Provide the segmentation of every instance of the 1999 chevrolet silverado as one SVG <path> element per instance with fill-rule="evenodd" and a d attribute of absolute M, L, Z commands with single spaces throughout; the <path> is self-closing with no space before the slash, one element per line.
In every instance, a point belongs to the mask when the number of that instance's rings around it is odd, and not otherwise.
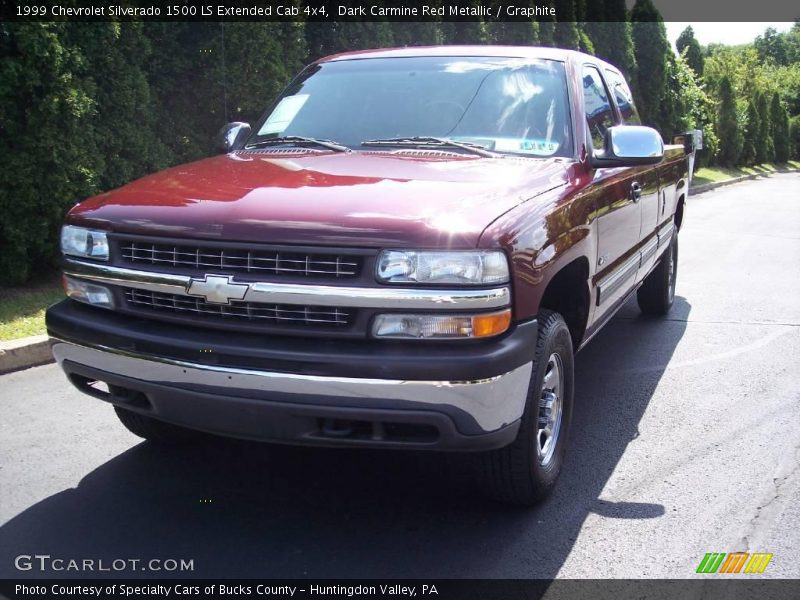
<path fill-rule="evenodd" d="M 159 442 L 187 440 L 194 429 L 228 436 L 285 443 L 481 452 L 489 492 L 506 502 L 529 506 L 551 490 L 564 460 L 573 403 L 573 357 L 635 292 L 643 313 L 663 316 L 673 304 L 680 229 L 687 195 L 689 143 L 665 145 L 658 131 L 641 126 L 628 85 L 618 69 L 594 57 L 572 51 L 525 47 L 451 47 L 358 51 L 318 60 L 300 73 L 255 126 L 233 122 L 221 130 L 219 155 L 157 173 L 79 203 L 69 213 L 61 233 L 66 299 L 47 310 L 47 324 L 54 355 L 75 387 L 112 404 L 121 422 L 136 435 Z"/>

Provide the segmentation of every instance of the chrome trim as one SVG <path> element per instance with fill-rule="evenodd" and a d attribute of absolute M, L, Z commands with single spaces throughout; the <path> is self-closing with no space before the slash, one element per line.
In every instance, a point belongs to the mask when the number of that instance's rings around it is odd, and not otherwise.
<path fill-rule="evenodd" d="M 611 294 L 615 291 L 628 279 L 633 276 L 640 265 L 641 255 L 641 250 L 637 252 L 609 274 L 597 283 L 598 292 L 597 303 L 598 306 L 605 302 Z"/>
<path fill-rule="evenodd" d="M 641 249 L 641 255 L 640 266 L 648 261 L 655 253 L 657 249 L 658 245 L 658 241 L 657 236 L 653 236 Z"/>
<path fill-rule="evenodd" d="M 665 241 L 668 242 L 671 240 L 673 234 L 674 226 L 673 222 L 669 221 L 658 230 L 658 247 L 660 248 L 664 245 Z"/>
<path fill-rule="evenodd" d="M 135 270 L 107 265 L 102 265 L 66 258 L 64 258 L 64 274 L 102 283 L 117 285 L 123 285 L 131 288 L 175 294 L 185 294 L 192 281 L 192 277 L 170 274 Z"/>
<path fill-rule="evenodd" d="M 436 310 L 449 309 L 466 311 L 506 307 L 510 302 L 510 289 L 506 286 L 489 289 L 428 289 L 369 287 L 349 287 L 261 282 L 241 282 L 235 282 L 249 287 L 242 300 L 248 302 L 278 304 L 296 304 L 316 306 L 343 306 L 356 308 Z M 189 295 L 187 291 L 195 278 L 187 276 L 153 272 L 103 265 L 65 258 L 64 274 L 106 284 L 121 285 L 137 289 L 182 295 Z M 217 276 L 210 272 L 205 276 Z"/>
<path fill-rule="evenodd" d="M 234 396 L 238 390 L 291 394 L 328 398 L 331 405 L 344 400 L 349 407 L 369 407 L 371 399 L 392 400 L 454 406 L 470 414 L 485 432 L 494 431 L 519 419 L 523 415 L 533 363 L 527 363 L 507 373 L 490 378 L 467 381 L 426 381 L 316 376 L 204 365 L 185 361 L 146 355 L 99 345 L 80 345 L 51 337 L 53 355 L 59 364 L 66 360 L 113 374 L 163 385 L 201 387 L 229 390 Z"/>

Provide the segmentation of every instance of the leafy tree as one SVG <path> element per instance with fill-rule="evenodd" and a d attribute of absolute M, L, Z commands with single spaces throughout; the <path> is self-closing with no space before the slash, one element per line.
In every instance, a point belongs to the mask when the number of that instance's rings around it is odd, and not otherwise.
<path fill-rule="evenodd" d="M 719 155 L 719 161 L 722 166 L 733 167 L 738 163 L 742 144 L 737 115 L 736 101 L 731 83 L 729 78 L 723 76 L 719 91 L 719 113 L 717 125 L 717 134 L 720 146 Z"/>
<path fill-rule="evenodd" d="M 701 48 L 699 43 L 694 36 L 693 27 L 689 26 L 682 31 L 676 41 L 676 46 L 679 54 L 683 54 L 689 67 L 693 69 L 698 76 L 703 76 L 704 60 Z"/>
<path fill-rule="evenodd" d="M 708 92 L 705 85 L 687 63 L 684 57 L 671 55 L 668 61 L 667 91 L 663 103 L 663 107 L 670 107 L 669 132 L 684 132 L 695 129 L 703 131 L 704 149 L 698 153 L 696 166 L 711 165 L 716 158 L 719 146 L 714 126 L 716 111 L 715 101 Z"/>
<path fill-rule="evenodd" d="M 772 97 L 770 112 L 772 118 L 774 149 L 776 162 L 783 163 L 789 159 L 790 153 L 789 123 L 788 114 L 782 104 L 779 94 L 775 92 Z"/>
<path fill-rule="evenodd" d="M 506 21 L 495 20 L 487 23 L 487 33 L 490 43 L 504 45 L 538 45 L 539 41 L 539 24 L 535 21 L 524 22 Z"/>
<path fill-rule="evenodd" d="M 778 67 L 771 71 L 771 79 L 780 94 L 789 114 L 800 114 L 800 55 L 798 60 L 790 65 Z"/>
<path fill-rule="evenodd" d="M 668 58 L 672 53 L 667 37 L 665 27 L 660 15 L 650 0 L 637 0 L 631 13 L 634 43 L 638 65 L 638 86 L 639 110 L 644 122 L 654 126 L 666 136 L 672 135 L 669 121 L 663 118 L 664 108 L 661 102 L 667 97 L 666 88 L 668 64 Z"/>
<path fill-rule="evenodd" d="M 776 29 L 772 27 L 768 27 L 763 34 L 756 38 L 754 44 L 760 59 L 764 62 L 780 65 L 785 65 L 789 63 L 789 53 L 786 42 L 783 35 L 778 33 Z"/>
<path fill-rule="evenodd" d="M 754 101 L 751 98 L 748 102 L 746 125 L 743 137 L 743 146 L 740 158 L 741 164 L 748 165 L 752 165 L 756 164 L 756 142 L 761 127 L 760 118 Z"/>

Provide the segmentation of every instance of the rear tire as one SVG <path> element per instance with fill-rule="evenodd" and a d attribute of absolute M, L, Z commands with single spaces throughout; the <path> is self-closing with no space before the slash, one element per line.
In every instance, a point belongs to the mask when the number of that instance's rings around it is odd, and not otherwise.
<path fill-rule="evenodd" d="M 175 445 L 191 443 L 200 437 L 200 433 L 195 431 L 174 425 L 119 407 L 115 406 L 114 409 L 119 420 L 131 433 L 154 443 Z"/>
<path fill-rule="evenodd" d="M 642 285 L 637 292 L 637 301 L 642 312 L 647 315 L 654 316 L 662 316 L 668 313 L 674 301 L 678 261 L 678 241 L 677 230 L 673 234 L 669 247 L 662 256 L 658 265 L 645 279 Z"/>
<path fill-rule="evenodd" d="M 572 412 L 574 387 L 573 380 L 573 346 L 569 330 L 561 315 L 552 311 L 542 310 L 538 322 L 539 330 L 535 358 L 524 411 L 516 440 L 506 447 L 486 453 L 482 456 L 486 491 L 491 497 L 508 504 L 519 506 L 532 506 L 544 499 L 551 491 L 561 470 L 567 446 L 567 438 Z"/>

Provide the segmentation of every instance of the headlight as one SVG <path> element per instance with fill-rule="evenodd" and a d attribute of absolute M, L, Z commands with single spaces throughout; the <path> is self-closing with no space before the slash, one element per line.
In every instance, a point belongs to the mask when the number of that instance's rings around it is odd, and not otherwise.
<path fill-rule="evenodd" d="M 65 275 L 63 278 L 63 283 L 65 292 L 68 297 L 94 306 L 99 306 L 105 308 L 113 308 L 113 296 L 110 290 L 103 286 L 76 279 Z"/>
<path fill-rule="evenodd" d="M 69 225 L 65 225 L 61 231 L 61 250 L 63 254 L 68 255 L 104 260 L 108 260 L 109 256 L 109 248 L 106 232 L 94 230 Z"/>
<path fill-rule="evenodd" d="M 511 319 L 511 309 L 506 309 L 498 312 L 474 315 L 442 315 L 420 314 L 388 314 L 378 315 L 374 320 L 372 332 L 375 337 L 403 339 L 445 339 L 478 338 L 493 336 L 502 333 L 508 329 Z"/>
<path fill-rule="evenodd" d="M 509 278 L 508 263 L 504 253 L 499 251 L 408 251 L 386 250 L 380 254 L 377 265 L 377 277 L 379 281 L 386 283 L 484 285 L 507 282 Z"/>

